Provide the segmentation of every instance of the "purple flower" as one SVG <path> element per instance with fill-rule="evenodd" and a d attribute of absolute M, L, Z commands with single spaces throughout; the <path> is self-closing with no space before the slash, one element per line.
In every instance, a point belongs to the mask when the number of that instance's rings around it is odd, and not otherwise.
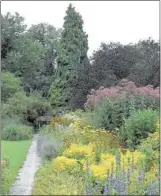
<path fill-rule="evenodd" d="M 119 175 L 113 180 L 113 184 L 112 185 L 114 189 L 117 193 L 117 194 L 122 195 L 127 195 L 127 185 L 125 180 L 122 174 L 123 173 L 119 173 Z"/>
<path fill-rule="evenodd" d="M 156 195 L 154 196 L 159 195 L 159 182 L 157 181 L 153 182 L 151 182 L 151 184 L 147 191 L 147 195 Z"/>
<path fill-rule="evenodd" d="M 86 191 L 85 189 L 86 195 L 92 195 L 91 189 L 88 183 L 86 183 Z"/>
<path fill-rule="evenodd" d="M 141 169 L 139 171 L 138 179 L 140 183 L 143 183 L 144 181 L 145 173 L 144 175 L 144 171 L 145 170 Z"/>
<path fill-rule="evenodd" d="M 107 182 L 106 180 L 104 188 L 104 192 L 103 195 L 110 195 L 110 187 Z"/>

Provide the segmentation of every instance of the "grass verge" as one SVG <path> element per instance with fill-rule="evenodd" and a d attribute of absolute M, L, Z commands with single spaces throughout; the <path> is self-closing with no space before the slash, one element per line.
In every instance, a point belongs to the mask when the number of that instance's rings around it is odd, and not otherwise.
<path fill-rule="evenodd" d="M 10 191 L 9 190 L 14 182 L 20 168 L 23 164 L 24 160 L 25 161 L 28 150 L 31 143 L 31 140 L 28 140 L 24 141 L 1 141 L 1 151 L 2 159 L 5 158 L 9 158 L 10 163 L 9 165 L 8 176 L 8 180 L 3 186 L 3 193 L 1 194 L 6 194 Z"/>

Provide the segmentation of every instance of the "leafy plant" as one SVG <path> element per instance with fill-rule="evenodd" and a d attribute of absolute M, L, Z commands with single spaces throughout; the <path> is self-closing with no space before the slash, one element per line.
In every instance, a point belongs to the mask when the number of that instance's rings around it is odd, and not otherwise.
<path fill-rule="evenodd" d="M 121 128 L 120 131 L 120 135 L 122 139 L 126 144 L 126 145 L 130 147 L 134 147 L 140 144 L 141 139 L 147 138 L 151 132 L 152 134 L 156 129 L 156 123 L 159 115 L 157 111 L 150 109 L 145 109 L 143 110 L 139 110 L 132 113 L 130 117 L 126 119 L 124 124 Z"/>
<path fill-rule="evenodd" d="M 44 114 L 50 110 L 50 105 L 47 100 L 43 98 L 38 94 L 31 94 L 30 96 L 26 96 L 25 92 L 18 92 L 12 97 L 8 99 L 7 103 L 6 114 L 7 115 L 11 117 L 16 116 L 14 115 L 19 116 L 25 121 L 27 121 L 31 123 L 35 123 L 37 117 L 44 115 Z"/>
<path fill-rule="evenodd" d="M 130 117 L 131 113 L 136 111 L 139 109 L 146 109 L 151 108 L 158 111 L 159 109 L 159 99 L 160 98 L 147 95 L 145 96 L 141 95 L 137 95 L 130 97 L 126 95 L 119 97 L 119 99 L 115 98 L 105 98 L 96 105 L 94 109 L 92 114 L 93 122 L 92 124 L 99 128 L 104 128 L 111 131 L 121 127 L 124 123 L 125 119 Z"/>
<path fill-rule="evenodd" d="M 127 113 L 129 112 L 127 107 L 125 107 L 127 104 L 126 105 L 118 103 L 118 102 L 111 99 L 104 99 L 97 105 L 96 106 L 93 112 L 93 125 L 97 127 L 98 128 L 104 128 L 107 130 L 112 131 L 116 128 L 119 128 L 123 122 L 124 118 L 124 116 L 128 115 Z"/>
<path fill-rule="evenodd" d="M 32 128 L 30 127 L 19 123 L 17 124 L 14 122 L 9 122 L 5 124 L 2 130 L 2 139 L 5 140 L 14 141 L 23 140 L 27 140 L 31 139 L 32 135 Z"/>

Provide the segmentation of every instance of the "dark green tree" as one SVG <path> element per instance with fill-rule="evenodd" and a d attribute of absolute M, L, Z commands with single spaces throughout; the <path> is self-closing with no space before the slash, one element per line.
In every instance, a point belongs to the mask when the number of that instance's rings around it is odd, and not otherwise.
<path fill-rule="evenodd" d="M 25 30 L 27 26 L 24 23 L 24 18 L 17 13 L 17 11 L 13 16 L 12 14 L 8 12 L 5 16 L 1 15 L 1 23 L 2 21 L 1 30 L 1 48 L 2 46 L 1 53 L 1 57 L 3 61 L 6 57 L 8 52 L 9 52 L 14 49 L 15 42 L 16 42 L 18 38 L 20 38 L 22 34 Z M 3 67 L 2 68 L 3 70 Z"/>
<path fill-rule="evenodd" d="M 61 29 L 57 29 L 53 26 L 46 23 L 39 23 L 41 24 L 33 25 L 32 25 L 30 29 L 28 31 L 28 36 L 29 36 L 31 40 L 40 42 L 42 45 L 44 50 L 43 51 L 44 71 L 41 78 L 43 82 L 42 89 L 41 88 L 42 93 L 41 94 L 46 97 L 47 96 L 48 96 L 49 89 L 53 80 L 53 77 L 55 73 L 56 61 L 58 46 L 59 41 L 60 37 Z"/>
<path fill-rule="evenodd" d="M 134 81 L 137 86 L 141 86 L 152 85 L 157 88 L 160 84 L 160 43 L 150 38 L 148 39 L 139 41 L 137 45 L 136 43 L 137 52 L 138 50 L 139 56 L 137 61 L 131 68 L 130 73 L 128 77 L 130 81 L 131 80 Z"/>
<path fill-rule="evenodd" d="M 7 60 L 6 69 L 11 72 L 15 74 L 15 76 L 21 78 L 22 84 L 24 88 L 24 90 L 28 93 L 35 91 L 41 91 L 42 83 L 43 82 L 42 78 L 42 74 L 44 70 L 44 63 L 42 58 L 43 54 L 43 48 L 42 44 L 38 42 L 34 42 L 30 39 L 24 34 L 21 38 L 19 38 L 15 44 L 15 49 L 9 53 L 8 53 L 6 58 Z"/>
<path fill-rule="evenodd" d="M 81 16 L 78 12 L 76 12 L 74 7 L 70 4 L 68 8 L 67 9 L 64 23 L 63 28 L 61 35 L 60 46 L 59 44 L 57 63 L 58 67 L 56 75 L 56 78 L 53 83 L 51 89 L 51 103 L 55 108 L 55 106 L 64 107 L 69 106 L 70 109 L 72 105 L 68 105 L 71 103 L 71 99 L 73 95 L 73 91 L 75 87 L 79 80 L 80 71 L 81 73 L 85 68 L 84 60 L 87 58 L 88 44 L 87 36 L 83 29 L 83 20 Z"/>

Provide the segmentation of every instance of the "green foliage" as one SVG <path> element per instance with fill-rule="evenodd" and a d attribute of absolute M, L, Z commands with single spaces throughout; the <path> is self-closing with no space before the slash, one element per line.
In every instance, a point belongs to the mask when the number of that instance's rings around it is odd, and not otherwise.
<path fill-rule="evenodd" d="M 19 116 L 25 121 L 27 121 L 31 123 L 35 123 L 37 117 L 42 116 L 47 112 L 50 110 L 50 105 L 46 99 L 42 97 L 38 94 L 32 94 L 29 96 L 25 96 L 27 95 L 23 92 L 17 92 L 19 93 L 15 93 L 15 95 L 11 98 L 8 99 L 7 104 L 8 104 L 6 108 L 7 111 L 5 111 L 6 115 L 11 116 L 9 117 L 14 117 L 14 115 Z"/>
<path fill-rule="evenodd" d="M 84 60 L 87 58 L 87 54 L 88 46 L 87 36 L 83 30 L 83 22 L 82 18 L 78 12 L 76 12 L 74 7 L 70 4 L 68 8 L 67 9 L 64 23 L 59 46 L 58 51 L 58 56 L 57 61 L 58 65 L 58 69 L 55 76 L 55 80 L 53 81 L 50 93 L 51 97 L 51 103 L 53 107 L 64 107 L 68 106 L 70 109 L 71 105 L 70 101 L 73 95 L 73 90 L 77 82 L 78 84 L 80 71 L 84 70 Z"/>
<path fill-rule="evenodd" d="M 102 101 L 95 107 L 93 114 L 93 123 L 96 127 L 100 128 L 104 128 L 108 130 L 114 130 L 114 128 L 118 126 L 119 123 L 118 120 L 121 120 L 122 117 L 119 115 L 118 106 L 115 102 L 109 99 L 106 99 Z"/>
<path fill-rule="evenodd" d="M 21 78 L 22 83 L 26 92 L 30 93 L 36 90 L 40 90 L 41 85 L 42 85 L 41 81 L 42 77 L 41 73 L 43 72 L 43 62 L 42 58 L 43 54 L 43 46 L 37 41 L 34 42 L 30 39 L 25 34 L 18 39 L 15 45 L 15 49 L 7 55 L 6 59 L 7 61 L 7 70 L 8 70 L 13 73 L 17 76 Z"/>
<path fill-rule="evenodd" d="M 92 64 L 90 71 L 90 81 L 92 88 L 96 89 L 100 87 L 100 86 L 109 87 L 117 85 L 120 80 L 124 78 L 128 78 L 131 81 L 135 82 L 136 85 L 139 86 L 153 85 L 155 87 L 159 86 L 160 82 L 159 77 L 159 50 L 160 45 L 159 42 L 150 38 L 146 40 L 140 40 L 138 43 L 134 44 L 123 45 L 120 43 L 111 42 L 110 44 L 102 43 L 99 49 L 93 53 L 91 58 Z"/>
<path fill-rule="evenodd" d="M 16 77 L 20 77 L 23 86 L 26 92 L 30 93 L 36 90 L 40 92 L 44 96 L 48 96 L 48 92 L 53 79 L 54 74 L 56 65 L 57 50 L 60 34 L 60 29 L 57 30 L 54 26 L 48 24 L 42 23 L 37 25 L 33 25 L 25 32 L 26 26 L 24 23 L 24 18 L 17 13 L 13 15 L 11 13 L 7 13 L 7 14 L 3 16 L 1 14 L 2 24 L 2 53 L 1 51 L 2 59 L 2 71 L 9 71 L 15 74 Z"/>
<path fill-rule="evenodd" d="M 32 135 L 32 128 L 28 126 L 22 124 L 18 124 L 14 122 L 10 123 L 11 122 L 7 122 L 4 126 L 2 130 L 2 140 L 16 141 L 23 140 L 27 140 L 31 139 Z"/>
<path fill-rule="evenodd" d="M 125 119 L 125 122 L 120 131 L 120 135 L 125 144 L 130 147 L 134 147 L 140 144 L 141 139 L 147 138 L 149 134 L 154 132 L 156 129 L 156 123 L 159 115 L 158 112 L 149 108 L 149 109 L 140 110 L 133 112 L 129 118 Z"/>
<path fill-rule="evenodd" d="M 159 130 L 158 130 L 153 133 L 149 135 L 149 136 L 146 140 L 142 140 L 140 146 L 138 146 L 138 150 L 146 154 L 146 161 L 147 169 L 152 169 L 150 168 L 154 166 L 154 164 L 157 164 L 159 168 L 159 161 L 160 141 Z"/>
<path fill-rule="evenodd" d="M 160 67 L 160 46 L 159 42 L 150 38 L 146 40 L 140 40 L 136 46 L 136 48 L 139 53 L 138 61 L 131 67 L 131 70 L 129 75 L 128 78 L 136 83 L 136 85 L 143 86 L 150 85 L 154 85 L 152 86 L 156 87 L 160 85 L 160 77 L 159 73 Z"/>
<path fill-rule="evenodd" d="M 144 95 L 145 96 L 141 95 L 135 95 L 134 97 L 130 98 L 130 102 L 132 103 L 132 107 L 136 109 L 134 110 L 141 109 L 146 109 L 151 108 L 151 109 L 159 111 L 160 104 L 160 100 L 159 102 L 160 98 L 159 97 Z M 125 99 L 128 100 L 128 97 Z"/>
<path fill-rule="evenodd" d="M 107 130 L 113 131 L 116 129 L 114 128 L 119 128 L 123 123 L 125 118 L 129 116 L 131 112 L 132 111 L 136 109 L 132 107 L 133 102 L 125 97 L 122 97 L 121 100 L 117 100 L 108 98 L 103 99 L 100 103 L 98 103 L 94 109 L 92 117 L 94 119 L 92 120 L 94 125 L 99 128 L 104 128 Z"/>
<path fill-rule="evenodd" d="M 130 96 L 124 96 L 114 99 L 116 98 L 105 98 L 95 106 L 92 116 L 93 120 L 92 119 L 92 124 L 97 127 L 104 128 L 107 130 L 114 131 L 115 129 L 116 128 L 120 128 L 123 124 L 125 119 L 129 117 L 131 113 L 138 110 L 139 109 L 146 109 L 150 108 L 158 111 L 159 107 L 159 98 L 154 97 L 150 96 L 135 95 L 135 96 L 128 97 Z"/>
<path fill-rule="evenodd" d="M 22 34 L 25 30 L 27 26 L 24 23 L 24 18 L 17 13 L 17 11 L 13 16 L 12 14 L 8 12 L 7 14 L 3 16 L 1 14 L 2 24 L 1 32 L 2 36 L 2 46 L 1 55 L 2 59 L 6 58 L 7 54 L 12 50 L 14 49 L 16 41 L 20 38 Z M 5 70 L 5 67 L 1 67 L 4 68 Z"/>
<path fill-rule="evenodd" d="M 6 100 L 14 95 L 14 93 L 15 93 L 21 90 L 21 86 L 20 86 L 21 84 L 20 79 L 15 77 L 14 74 L 13 74 L 9 72 L 2 72 L 1 78 L 2 76 L 2 82 L 1 95 L 2 95 L 1 97 L 2 101 L 6 101 Z"/>
<path fill-rule="evenodd" d="M 41 93 L 43 96 L 47 96 L 49 92 L 49 89 L 53 80 L 53 76 L 55 73 L 56 64 L 56 60 L 58 48 L 59 41 L 61 30 L 62 29 L 57 29 L 53 26 L 46 23 L 39 23 L 41 24 L 33 25 L 31 27 L 27 33 L 30 38 L 35 42 L 35 41 L 39 41 L 42 44 L 43 48 L 43 59 L 44 57 L 43 66 L 43 71 L 41 74 L 42 76 L 40 81 L 39 82 Z"/>

